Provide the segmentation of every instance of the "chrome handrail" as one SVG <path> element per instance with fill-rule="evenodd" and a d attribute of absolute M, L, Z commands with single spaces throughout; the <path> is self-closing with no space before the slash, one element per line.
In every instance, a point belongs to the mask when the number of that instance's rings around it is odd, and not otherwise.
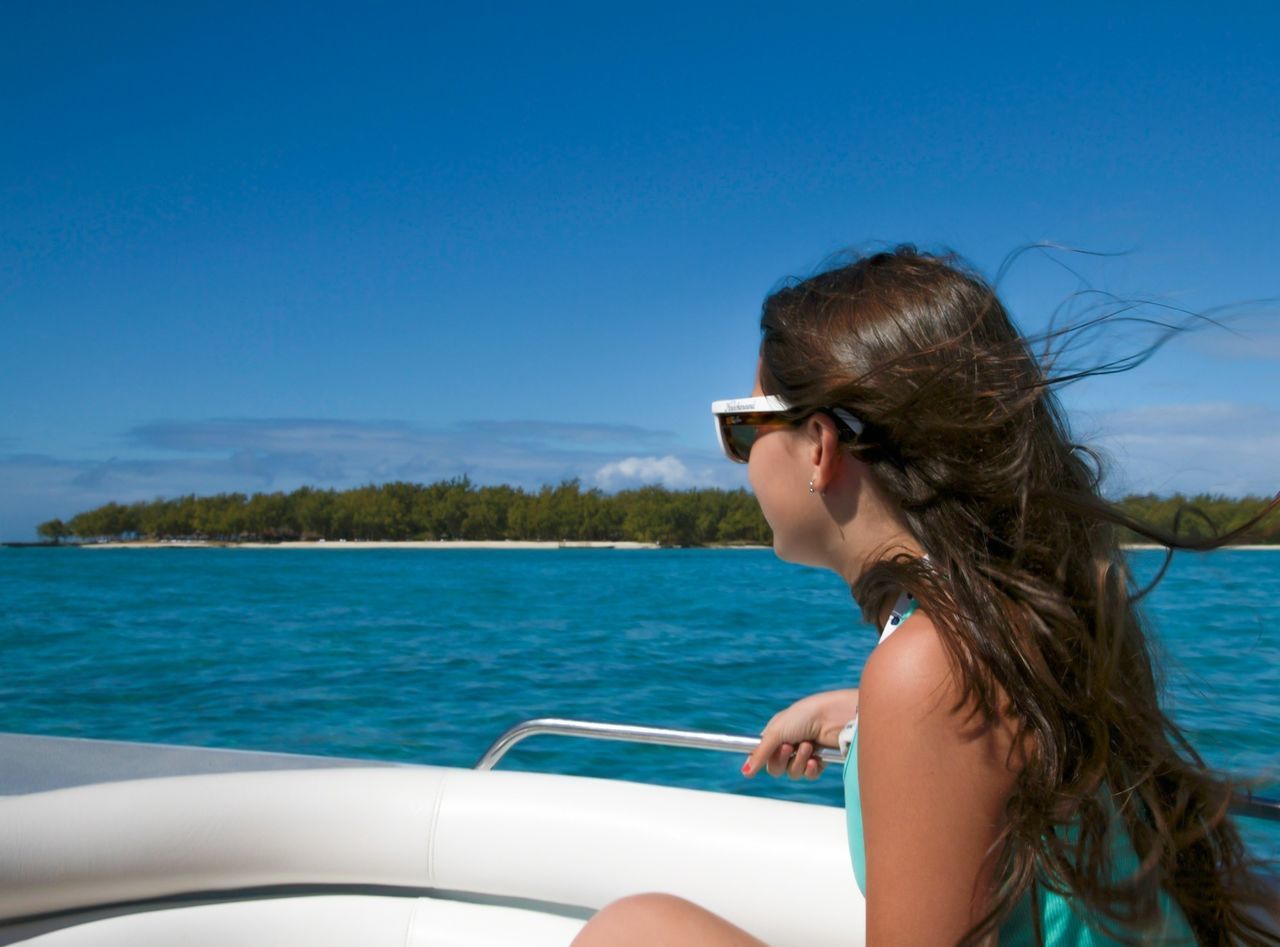
<path fill-rule="evenodd" d="M 525 721 L 510 728 L 489 746 L 476 763 L 474 769 L 484 771 L 491 770 L 516 743 L 535 735 L 556 735 L 734 752 L 749 752 L 759 744 L 759 737 L 739 736 L 706 732 L 553 718 L 537 718 Z M 1234 796 L 1231 808 L 1236 815 L 1280 822 L 1280 800 L 1261 797 L 1245 791 Z M 836 749 L 820 748 L 815 756 L 828 763 L 843 764 L 846 757 Z"/>
<path fill-rule="evenodd" d="M 715 750 L 730 752 L 748 752 L 758 745 L 760 738 L 675 729 L 550 718 L 539 718 L 523 722 L 507 730 L 487 749 L 474 766 L 478 770 L 490 770 L 518 742 L 530 736 L 547 734 Z M 820 749 L 817 755 L 827 762 L 842 764 L 845 756 L 833 749 Z"/>

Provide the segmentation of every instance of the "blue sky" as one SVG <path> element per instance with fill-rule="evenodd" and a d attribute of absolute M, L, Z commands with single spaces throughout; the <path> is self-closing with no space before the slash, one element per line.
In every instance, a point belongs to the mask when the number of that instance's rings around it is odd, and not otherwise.
<path fill-rule="evenodd" d="M 1044 240 L 1122 256 L 1023 254 L 1001 287 L 1020 325 L 1034 332 L 1079 285 L 1064 261 L 1096 287 L 1198 311 L 1227 305 L 1231 329 L 1189 333 L 1139 369 L 1064 390 L 1078 432 L 1114 458 L 1113 488 L 1268 493 L 1280 488 L 1280 234 L 1280 75 L 1271 46 L 1280 18 L 1271 9 L 1175 4 L 971 10 L 924 3 L 899 13 L 881 5 L 500 5 L 469 12 L 450 5 L 6 3 L 0 27 L 0 326 L 0 539 L 31 539 L 35 523 L 113 500 L 456 476 L 531 486 L 572 476 L 610 490 L 652 480 L 675 486 L 742 484 L 742 469 L 718 460 L 707 403 L 749 390 L 761 299 L 782 276 L 807 274 L 833 251 L 906 241 L 959 251 L 990 276 L 1017 247 Z"/>

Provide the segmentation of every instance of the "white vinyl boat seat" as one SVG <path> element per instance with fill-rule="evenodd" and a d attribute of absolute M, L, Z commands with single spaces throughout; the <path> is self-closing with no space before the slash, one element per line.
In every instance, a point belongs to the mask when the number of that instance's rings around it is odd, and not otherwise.
<path fill-rule="evenodd" d="M 838 808 L 586 777 L 419 766 L 347 767 L 343 768 L 207 773 L 83 785 L 0 797 L 0 924 L 0 942 L 67 947 L 78 944 L 314 944 L 318 945 L 567 944 L 591 912 L 620 896 L 646 891 L 677 893 L 730 919 L 772 945 L 861 944 L 864 908 L 849 866 L 843 814 Z"/>
<path fill-rule="evenodd" d="M 569 944 L 585 921 L 532 910 L 424 897 L 395 897 L 360 895 L 316 895 L 236 900 L 179 907 L 159 907 L 146 911 L 104 912 L 102 917 L 80 918 L 69 924 L 65 918 L 15 925 L 9 932 L 0 927 L 0 943 L 20 943 L 37 947 L 130 947 L 180 944 L 184 947 L 227 947 L 231 945 L 300 945 L 311 947 L 495 947 L 522 944 L 538 947 Z"/>

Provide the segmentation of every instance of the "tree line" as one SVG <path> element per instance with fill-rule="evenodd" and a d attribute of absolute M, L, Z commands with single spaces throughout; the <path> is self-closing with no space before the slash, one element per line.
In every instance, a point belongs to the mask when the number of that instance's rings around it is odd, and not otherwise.
<path fill-rule="evenodd" d="M 37 532 L 50 541 L 136 538 L 228 541 L 365 540 L 515 540 L 656 542 L 666 545 L 771 544 L 771 532 L 753 496 L 745 490 L 697 489 L 676 491 L 652 485 L 608 495 L 572 480 L 533 491 L 507 486 L 477 486 L 465 477 L 428 484 L 397 482 L 339 491 L 304 487 L 289 493 L 193 495 L 127 504 L 111 503 L 77 514 L 66 522 L 56 519 L 40 524 Z M 1266 498 L 1144 494 L 1125 497 L 1116 504 L 1134 519 L 1188 538 L 1214 537 L 1241 526 L 1261 510 Z M 1236 539 L 1240 543 L 1280 544 L 1280 508 Z M 1126 530 L 1121 537 L 1127 542 L 1142 539 Z"/>
<path fill-rule="evenodd" d="M 1261 512 L 1273 498 L 1257 496 L 1233 497 L 1214 494 L 1201 494 L 1189 497 L 1179 493 L 1164 497 L 1149 493 L 1128 496 L 1118 502 L 1119 509 L 1139 521 L 1187 539 L 1207 539 L 1222 536 L 1244 526 Z M 1261 520 L 1232 540 L 1233 544 L 1280 544 L 1280 507 L 1267 513 Z M 1125 541 L 1149 541 L 1125 529 Z"/>
<path fill-rule="evenodd" d="M 40 535 L 55 542 L 67 538 L 192 538 L 223 541 L 368 540 L 505 540 L 657 542 L 665 545 L 768 544 L 772 536 L 752 495 L 744 490 L 701 489 L 676 491 L 652 485 L 608 495 L 572 480 L 531 492 L 508 486 L 477 486 L 464 477 L 430 484 L 397 482 L 339 491 L 304 487 L 290 493 L 222 494 L 205 497 L 188 496 L 127 504 L 111 503 L 77 514 L 67 521 L 52 520 L 37 527 Z"/>

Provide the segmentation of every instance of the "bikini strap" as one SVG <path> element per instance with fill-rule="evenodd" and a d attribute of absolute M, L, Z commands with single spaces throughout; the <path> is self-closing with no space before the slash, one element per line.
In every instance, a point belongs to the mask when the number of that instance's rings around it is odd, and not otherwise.
<path fill-rule="evenodd" d="M 904 590 L 898 598 L 880 635 L 879 642 L 886 640 L 916 608 L 916 599 Z"/>

